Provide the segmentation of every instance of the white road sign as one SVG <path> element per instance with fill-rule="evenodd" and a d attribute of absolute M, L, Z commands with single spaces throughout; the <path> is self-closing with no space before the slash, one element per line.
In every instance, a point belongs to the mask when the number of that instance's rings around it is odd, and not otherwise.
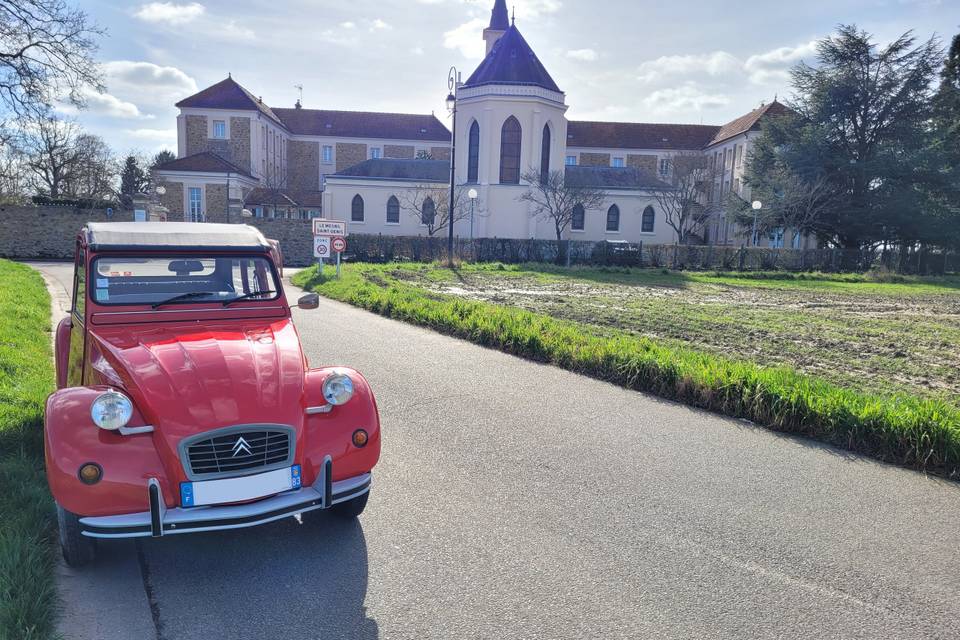
<path fill-rule="evenodd" d="M 314 236 L 314 257 L 319 258 L 328 258 L 331 254 L 331 238 L 328 236 Z"/>
<path fill-rule="evenodd" d="M 346 222 L 337 220 L 315 218 L 313 221 L 313 235 L 318 236 L 347 236 Z"/>

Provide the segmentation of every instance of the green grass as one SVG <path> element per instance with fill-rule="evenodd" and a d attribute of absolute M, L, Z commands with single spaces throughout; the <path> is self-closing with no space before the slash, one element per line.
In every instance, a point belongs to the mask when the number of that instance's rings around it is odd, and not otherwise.
<path fill-rule="evenodd" d="M 467 266 L 455 271 L 420 265 L 349 265 L 340 281 L 319 277 L 314 266 L 295 275 L 295 284 L 386 316 L 417 324 L 515 354 L 730 416 L 748 419 L 774 430 L 803 435 L 883 460 L 949 477 L 960 475 L 960 409 L 944 399 L 899 393 L 877 394 L 848 389 L 788 367 L 765 367 L 752 362 L 690 348 L 675 341 L 652 339 L 612 327 L 603 327 L 510 306 L 444 294 L 422 287 L 424 281 L 453 284 L 469 280 L 470 274 L 493 271 L 506 279 L 527 277 L 530 266 Z M 535 278 L 587 279 L 628 278 L 635 285 L 637 274 L 623 271 L 580 270 L 572 274 L 537 265 Z M 682 286 L 698 280 L 689 274 L 649 272 L 644 275 L 653 286 Z M 879 286 L 906 286 L 902 283 L 870 283 Z"/>
<path fill-rule="evenodd" d="M 57 600 L 54 578 L 54 555 L 55 517 L 44 474 L 42 417 L 45 398 L 53 387 L 50 335 L 50 300 L 41 276 L 29 267 L 0 259 L 0 418 L 0 640 L 20 640 L 48 638 L 54 634 L 54 617 Z"/>

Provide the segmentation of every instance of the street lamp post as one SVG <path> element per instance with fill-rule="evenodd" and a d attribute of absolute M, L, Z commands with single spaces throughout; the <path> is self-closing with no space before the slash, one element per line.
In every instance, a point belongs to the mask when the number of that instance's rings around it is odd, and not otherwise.
<path fill-rule="evenodd" d="M 448 208 L 448 266 L 453 269 L 454 233 L 453 225 L 455 217 L 454 213 L 455 201 L 455 171 L 456 149 L 456 95 L 459 84 L 459 73 L 456 68 L 451 66 L 448 77 L 448 95 L 446 99 L 446 105 L 452 117 L 451 146 L 450 189 Z"/>
<path fill-rule="evenodd" d="M 753 246 L 757 246 L 757 221 L 758 213 L 762 208 L 762 202 L 758 200 L 752 201 L 753 217 L 751 241 Z"/>
<path fill-rule="evenodd" d="M 472 187 L 468 192 L 468 196 L 470 200 L 471 205 L 470 222 L 470 241 L 472 246 L 474 238 L 474 209 L 475 201 L 478 196 L 478 192 Z"/>

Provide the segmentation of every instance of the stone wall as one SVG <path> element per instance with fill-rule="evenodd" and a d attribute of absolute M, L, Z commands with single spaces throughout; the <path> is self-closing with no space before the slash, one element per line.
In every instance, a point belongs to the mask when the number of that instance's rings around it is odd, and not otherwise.
<path fill-rule="evenodd" d="M 288 187 L 293 190 L 314 191 L 320 191 L 319 175 L 320 171 L 320 143 L 308 141 L 291 140 L 287 142 L 288 168 Z"/>
<path fill-rule="evenodd" d="M 251 170 L 251 119 L 248 117 L 230 117 L 230 154 L 227 158 L 239 167 L 248 172 Z"/>
<path fill-rule="evenodd" d="M 206 116 L 194 115 L 187 115 L 185 118 L 185 131 L 186 135 L 185 142 L 185 155 L 188 156 L 208 150 L 207 143 L 208 139 L 207 134 L 208 129 Z"/>
<path fill-rule="evenodd" d="M 367 159 L 367 145 L 362 143 L 336 143 L 336 171 L 338 172 L 360 163 Z"/>
<path fill-rule="evenodd" d="M 604 166 L 609 167 L 611 163 L 611 157 L 609 153 L 580 152 L 579 164 L 583 166 Z"/>
<path fill-rule="evenodd" d="M 206 204 L 205 218 L 207 222 L 228 222 L 228 199 L 227 188 L 225 184 L 211 184 L 209 183 L 205 185 L 205 206 Z"/>
<path fill-rule="evenodd" d="M 431 147 L 430 152 L 434 160 L 440 160 L 449 161 L 451 157 L 450 152 L 450 146 L 441 146 L 439 147 Z"/>
<path fill-rule="evenodd" d="M 184 186 L 182 182 L 176 182 L 164 181 L 163 185 L 166 190 L 163 196 L 159 196 L 161 205 L 168 209 L 168 220 L 183 220 L 184 216 Z"/>
<path fill-rule="evenodd" d="M 657 170 L 657 155 L 648 155 L 628 154 L 627 156 L 626 163 L 628 167 L 633 167 L 650 172 L 651 174 L 655 174 Z"/>
<path fill-rule="evenodd" d="M 58 259 L 68 260 L 73 258 L 77 233 L 89 221 L 133 221 L 133 212 L 115 209 L 112 217 L 108 218 L 104 209 L 78 209 L 71 207 L 59 207 L 9 206 L 0 208 L 0 257 L 12 259 Z"/>
<path fill-rule="evenodd" d="M 415 148 L 410 145 L 384 145 L 384 157 L 392 159 L 413 159 L 415 156 Z"/>

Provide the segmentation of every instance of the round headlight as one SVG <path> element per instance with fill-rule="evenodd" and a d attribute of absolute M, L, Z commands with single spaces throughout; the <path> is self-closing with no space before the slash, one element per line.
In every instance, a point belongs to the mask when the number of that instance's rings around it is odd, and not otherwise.
<path fill-rule="evenodd" d="M 322 389 L 324 397 L 327 402 L 332 405 L 342 405 L 351 399 L 354 390 L 352 381 L 347 375 L 336 373 L 325 378 Z"/>
<path fill-rule="evenodd" d="M 91 405 L 91 417 L 94 423 L 100 428 L 113 431 L 125 426 L 131 418 L 133 409 L 131 401 L 124 394 L 111 390 L 100 395 Z"/>

